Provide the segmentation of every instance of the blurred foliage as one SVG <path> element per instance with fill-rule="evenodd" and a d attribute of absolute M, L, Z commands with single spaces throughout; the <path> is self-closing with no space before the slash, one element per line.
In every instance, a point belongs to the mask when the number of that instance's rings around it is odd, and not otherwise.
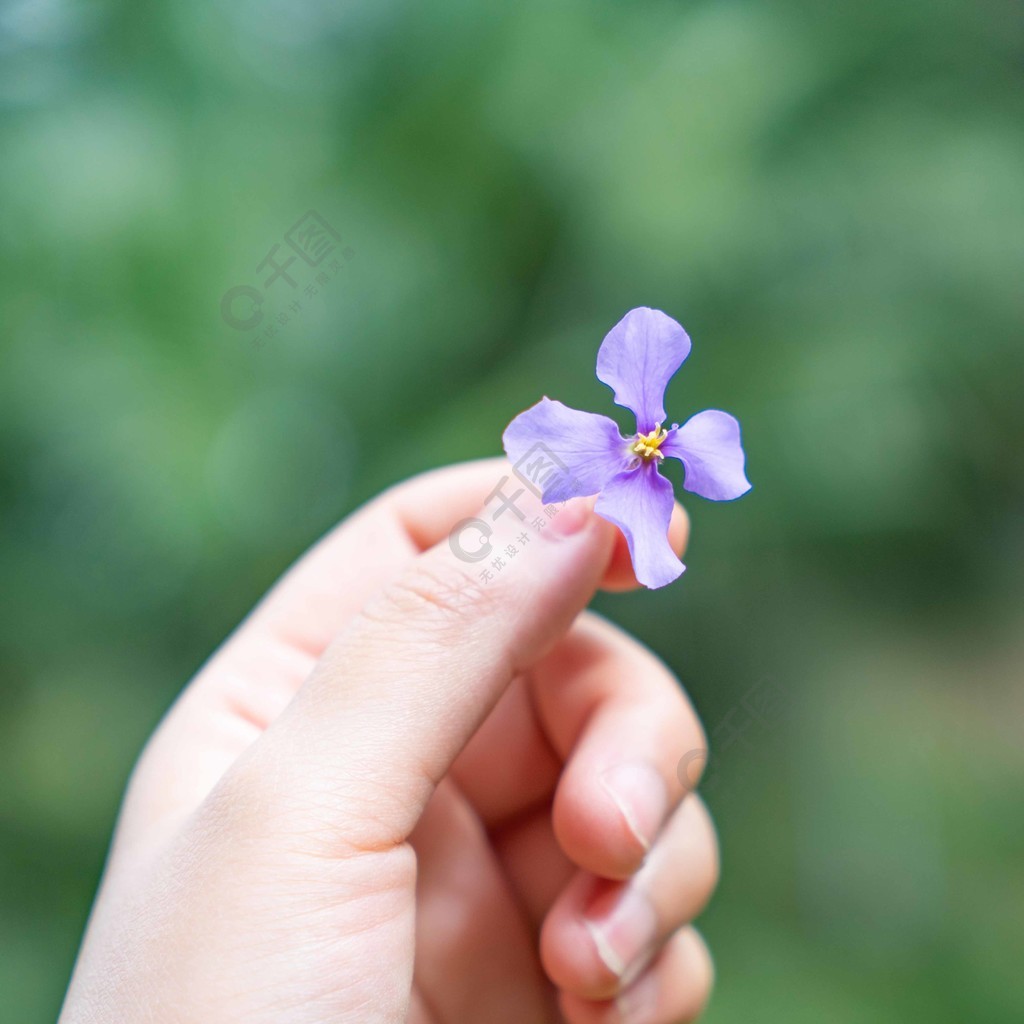
<path fill-rule="evenodd" d="M 99 874 L 121 790 L 138 749 L 182 684 L 282 569 L 321 532 L 384 485 L 434 465 L 498 452 L 502 426 L 542 393 L 611 413 L 610 393 L 593 378 L 596 345 L 625 309 L 653 304 L 684 322 L 694 353 L 668 394 L 674 417 L 718 405 L 742 419 L 754 492 L 735 506 L 689 502 L 695 529 L 686 578 L 664 592 L 601 598 L 599 607 L 653 645 L 681 675 L 707 724 L 715 754 L 706 789 L 723 835 L 723 887 L 703 922 L 718 960 L 719 985 L 709 1022 L 1001 1022 L 1024 1019 L 1018 955 L 1024 936 L 1021 713 L 1022 531 L 1024 168 L 1021 7 L 1004 0 L 813 2 L 586 0 L 416 4 L 405 0 L 0 0 L 0 563 L 2 567 L 0 770 L 0 1017 L 43 1021 L 56 1012 Z M 347 252 L 321 282 L 302 262 L 267 287 L 260 328 L 234 330 L 220 314 L 228 288 L 265 285 L 258 264 L 310 208 L 336 229 Z M 768 691 L 776 697 L 766 718 L 750 711 Z"/>

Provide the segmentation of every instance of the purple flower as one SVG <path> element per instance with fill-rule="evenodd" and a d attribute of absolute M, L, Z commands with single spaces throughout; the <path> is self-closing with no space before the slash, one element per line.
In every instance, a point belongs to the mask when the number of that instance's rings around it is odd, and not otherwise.
<path fill-rule="evenodd" d="M 687 358 L 692 344 L 683 327 L 662 312 L 649 308 L 632 309 L 605 337 L 597 357 L 597 377 L 614 390 L 614 401 L 636 415 L 636 435 L 623 439 L 615 422 L 606 416 L 575 410 L 547 397 L 515 418 L 502 435 L 505 450 L 514 467 L 537 449 L 559 468 L 544 479 L 543 502 L 562 502 L 572 497 L 599 494 L 594 511 L 620 528 L 626 538 L 638 582 L 657 589 L 677 578 L 685 569 L 667 541 L 674 500 L 672 485 L 658 470 L 665 455 L 679 459 L 684 467 L 684 489 L 713 500 L 732 500 L 749 491 L 738 421 L 718 409 L 699 412 L 681 426 L 665 427 L 664 392 L 669 380 Z"/>

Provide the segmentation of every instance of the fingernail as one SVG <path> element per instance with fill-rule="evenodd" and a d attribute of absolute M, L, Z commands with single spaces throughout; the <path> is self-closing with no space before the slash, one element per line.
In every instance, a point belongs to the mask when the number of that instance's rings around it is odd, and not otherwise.
<path fill-rule="evenodd" d="M 616 1013 L 621 1024 L 631 1024 L 631 1022 L 646 1019 L 655 1008 L 657 1004 L 659 992 L 657 975 L 652 973 L 644 977 L 621 992 L 615 1002 Z"/>
<path fill-rule="evenodd" d="M 641 761 L 622 763 L 604 771 L 599 778 L 601 784 L 617 806 L 630 831 L 645 850 L 649 850 L 654 839 L 660 830 L 667 812 L 668 796 L 666 785 L 661 775 L 651 764 Z"/>
<path fill-rule="evenodd" d="M 549 528 L 544 534 L 563 537 L 578 533 L 590 520 L 592 514 L 591 503 L 584 498 L 576 498 L 568 501 L 561 506 L 555 506 L 554 513 L 549 522 Z"/>
<path fill-rule="evenodd" d="M 601 890 L 584 915 L 584 923 L 594 943 L 598 955 L 607 968 L 619 979 L 634 977 L 654 945 L 657 933 L 657 919 L 652 906 L 645 894 L 634 885 L 625 885 Z"/>

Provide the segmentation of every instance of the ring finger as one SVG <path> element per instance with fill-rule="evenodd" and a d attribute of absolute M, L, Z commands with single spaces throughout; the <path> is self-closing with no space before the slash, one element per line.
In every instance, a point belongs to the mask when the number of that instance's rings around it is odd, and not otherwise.
<path fill-rule="evenodd" d="M 555 900 L 541 930 L 541 955 L 547 974 L 558 987 L 587 1000 L 609 999 L 628 986 L 674 932 L 697 916 L 710 897 L 718 880 L 718 847 L 713 824 L 700 798 L 692 794 L 678 806 L 638 873 L 626 881 L 612 881 L 581 870 Z"/>

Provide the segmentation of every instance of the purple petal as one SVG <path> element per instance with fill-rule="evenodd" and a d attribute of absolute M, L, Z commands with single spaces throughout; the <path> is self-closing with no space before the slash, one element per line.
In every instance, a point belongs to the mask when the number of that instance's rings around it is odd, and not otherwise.
<path fill-rule="evenodd" d="M 746 493 L 751 486 L 744 473 L 745 456 L 741 445 L 740 426 L 737 420 L 729 414 L 718 410 L 706 410 L 693 416 L 682 426 L 670 432 L 659 449 L 666 455 L 680 459 L 685 466 L 684 489 L 712 500 L 732 500 Z"/>
<path fill-rule="evenodd" d="M 628 443 L 620 434 L 617 424 L 608 417 L 573 409 L 544 396 L 540 402 L 517 416 L 503 433 L 504 449 L 518 477 L 542 490 L 544 502 L 560 502 L 576 496 L 592 495 L 600 490 L 606 481 L 630 462 Z"/>
<path fill-rule="evenodd" d="M 658 588 L 676 579 L 686 569 L 669 544 L 668 532 L 674 501 L 672 484 L 658 472 L 655 463 L 649 462 L 634 469 L 619 473 L 606 482 L 595 505 L 595 512 L 617 526 L 626 537 L 637 581 L 650 588 Z"/>
<path fill-rule="evenodd" d="M 606 336 L 599 350 L 597 361 L 597 377 L 614 390 L 616 403 L 635 412 L 638 432 L 647 433 L 665 421 L 664 392 L 669 380 L 684 362 L 690 352 L 691 342 L 685 331 L 677 322 L 658 310 L 643 307 L 629 311 Z"/>

